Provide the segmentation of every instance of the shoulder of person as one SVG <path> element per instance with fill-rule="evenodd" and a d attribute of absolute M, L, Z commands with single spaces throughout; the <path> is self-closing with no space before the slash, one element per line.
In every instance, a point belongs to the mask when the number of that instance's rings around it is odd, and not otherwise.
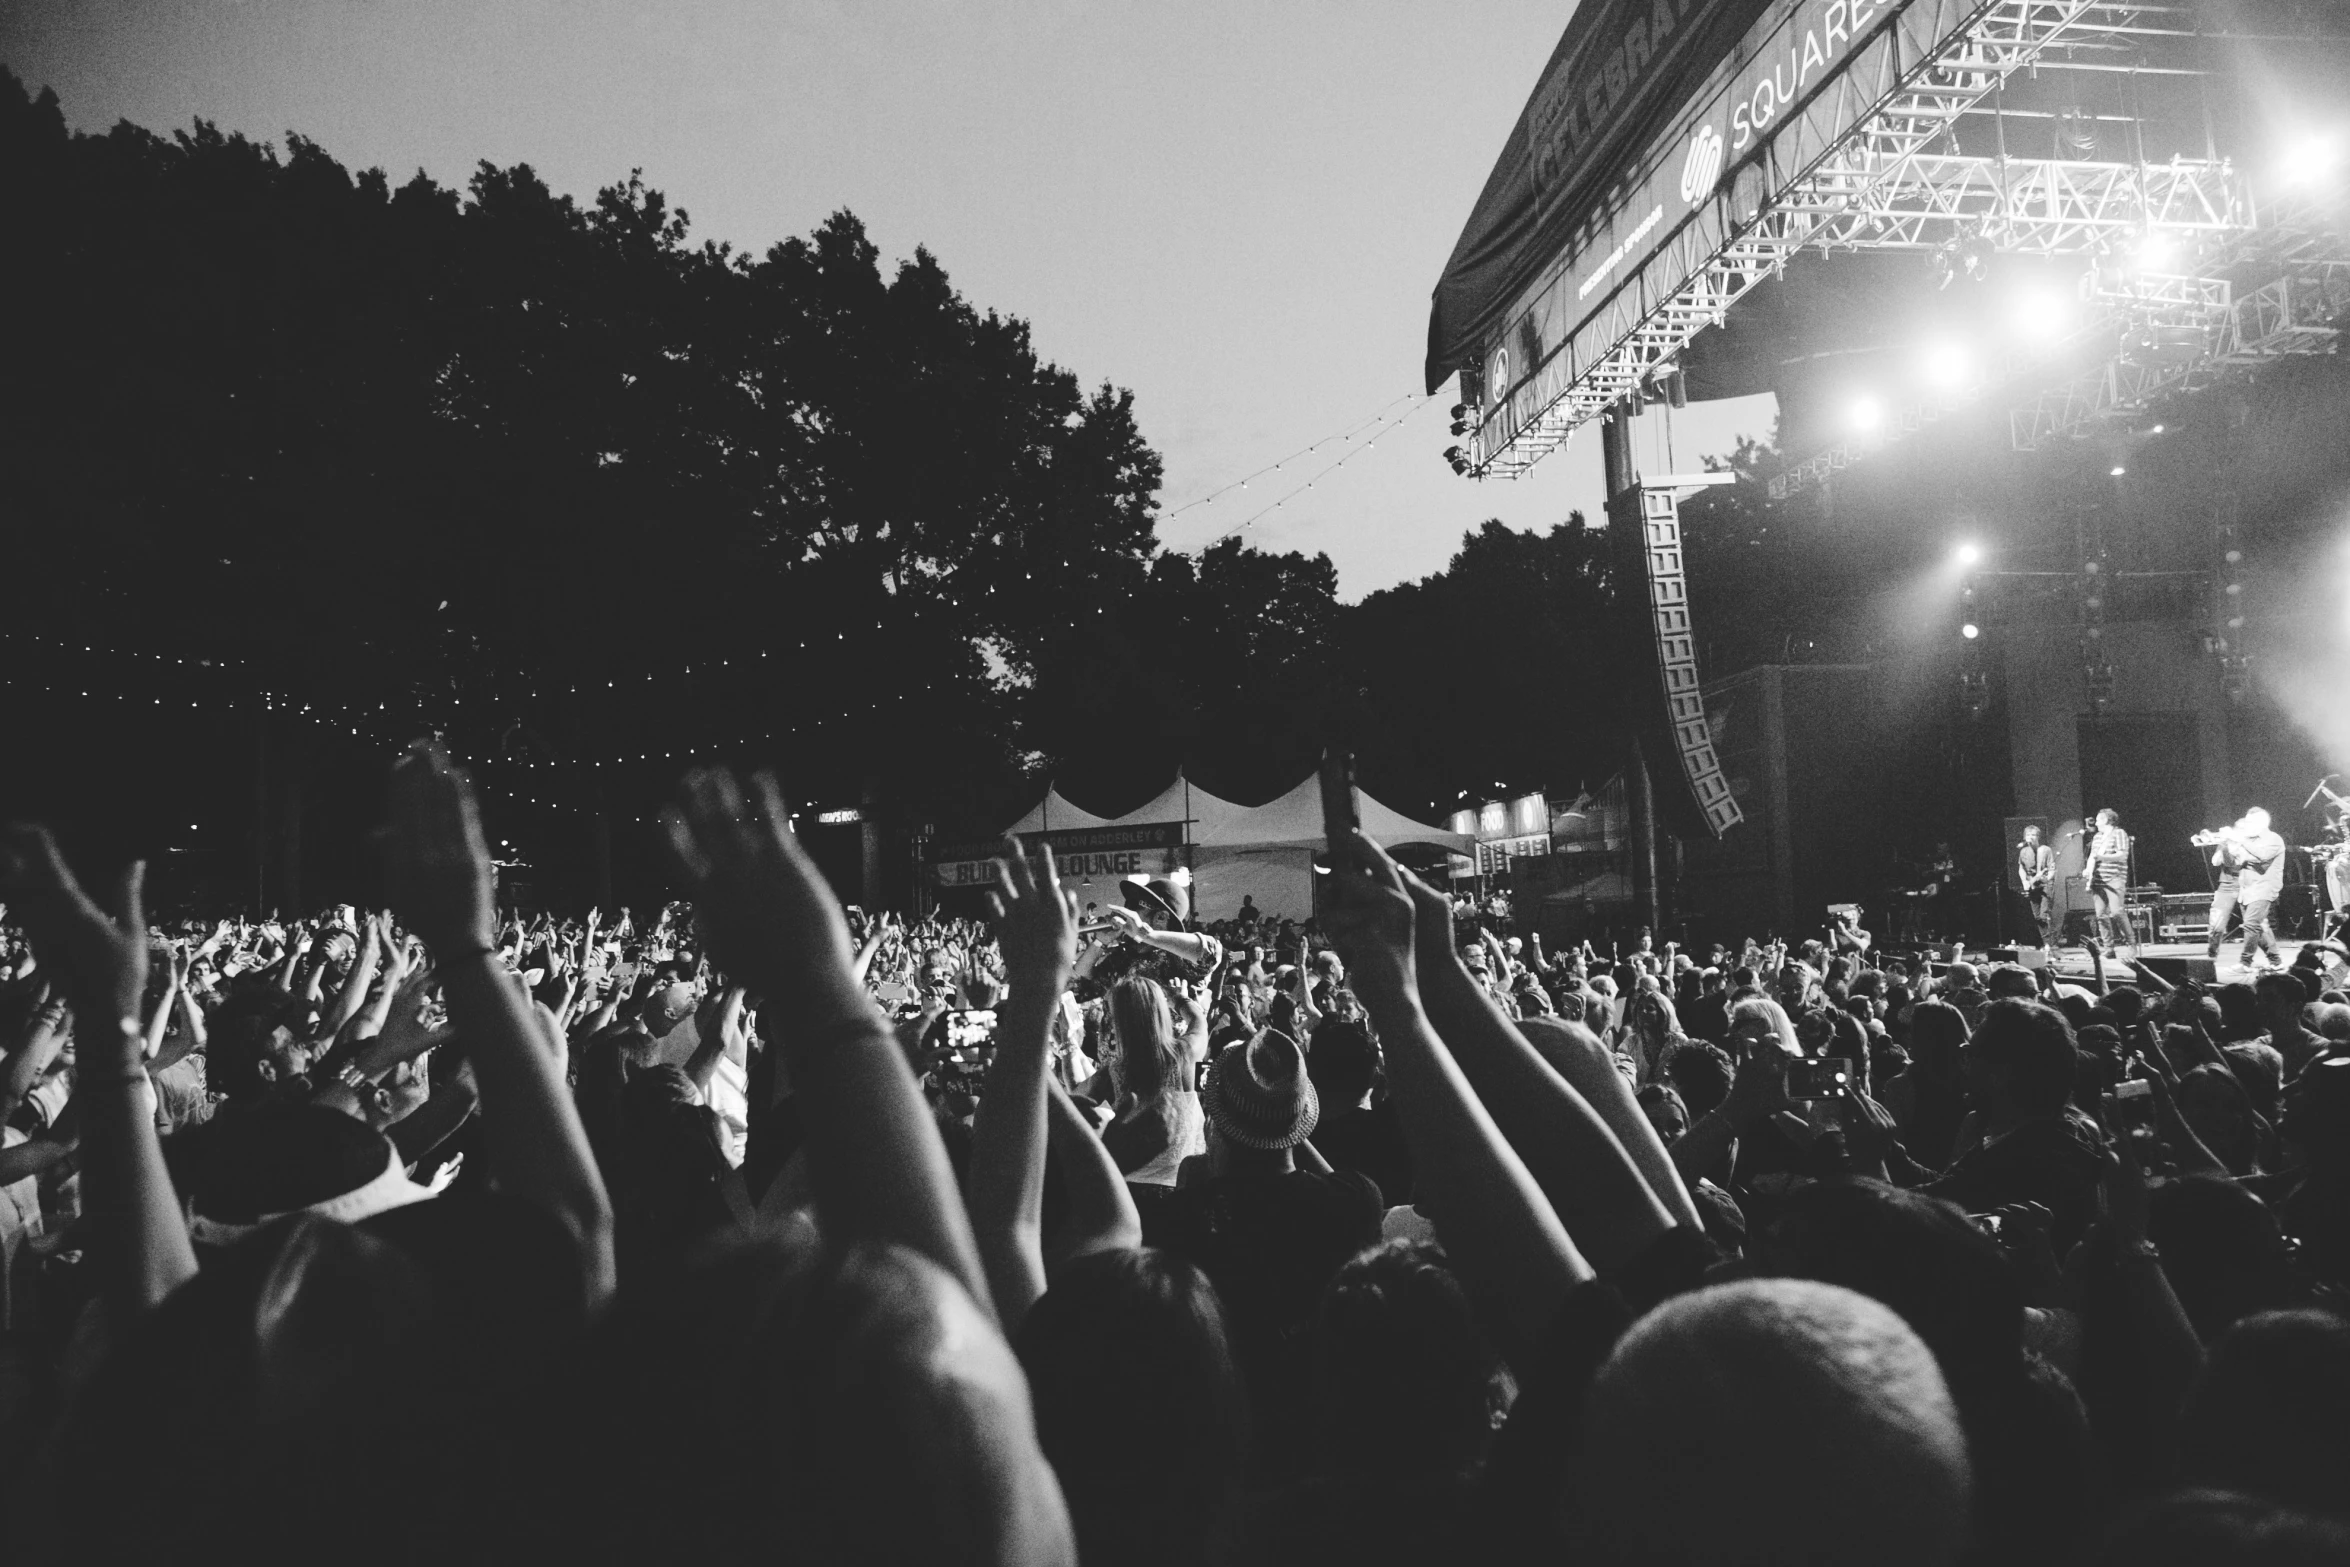
<path fill-rule="evenodd" d="M 1359 1170 L 1337 1169 L 1319 1178 L 1345 1194 L 1357 1206 L 1369 1211 L 1374 1228 L 1383 1220 L 1386 1206 L 1384 1198 L 1375 1180 Z"/>

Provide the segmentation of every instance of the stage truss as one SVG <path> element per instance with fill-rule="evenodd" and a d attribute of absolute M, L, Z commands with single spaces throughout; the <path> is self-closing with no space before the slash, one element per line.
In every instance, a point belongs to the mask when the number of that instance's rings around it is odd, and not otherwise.
<path fill-rule="evenodd" d="M 1608 408 L 1635 397 L 1699 334 L 1800 251 L 1939 251 L 1970 243 L 2037 255 L 2110 254 L 2153 231 L 2178 248 L 2192 269 L 2173 276 L 2094 274 L 2089 323 L 2056 346 L 2078 350 L 2100 334 L 2157 345 L 2143 360 L 2114 355 L 2096 372 L 2055 390 L 2016 416 L 2016 444 L 2028 447 L 2227 369 L 2288 353 L 2330 351 L 2350 276 L 2339 240 L 2320 227 L 2259 223 L 2245 176 L 2223 160 L 2139 163 L 1970 156 L 1955 150 L 1957 128 L 2019 71 L 2145 69 L 2128 61 L 2151 38 L 2184 36 L 2164 6 L 2115 0 L 1914 0 L 1909 17 L 1946 43 L 1910 60 L 1894 47 L 1853 59 L 1780 129 L 1769 156 L 1770 178 L 1752 215 L 1710 254 L 1692 254 L 1701 225 L 1690 224 L 1646 261 L 1602 318 L 1608 345 L 1566 380 L 1559 394 L 1503 446 L 1473 449 L 1470 472 L 1516 477 Z M 1994 364 L 1970 383 L 1896 410 L 1880 430 L 1822 453 L 1773 480 L 1773 495 L 1794 493 L 1900 436 L 2057 361 L 2048 351 Z M 2265 262 L 2274 268 L 2243 289 L 2221 271 Z M 1639 306 L 1675 279 L 1686 279 L 1650 309 Z"/>

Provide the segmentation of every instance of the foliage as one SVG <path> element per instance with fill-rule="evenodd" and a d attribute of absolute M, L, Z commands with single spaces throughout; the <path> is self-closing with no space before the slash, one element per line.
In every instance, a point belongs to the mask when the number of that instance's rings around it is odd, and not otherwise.
<path fill-rule="evenodd" d="M 1358 746 L 1367 783 L 1407 809 L 1431 810 L 1464 789 L 1600 778 L 1616 764 L 1623 676 L 1609 647 L 1610 567 L 1580 518 L 1535 537 L 1486 524 L 1441 574 L 1342 608 L 1330 560 L 1219 543 L 1194 556 L 1160 551 L 1152 528 L 1161 466 L 1136 425 L 1131 395 L 1039 359 L 1026 324 L 966 302 L 927 250 L 891 269 L 849 212 L 756 255 L 692 239 L 688 213 L 634 175 L 582 203 L 551 191 L 529 166 L 480 165 L 464 189 L 346 168 L 299 134 L 274 147 L 202 123 L 167 138 L 124 123 L 103 136 L 69 134 L 56 99 L 0 72 L 0 165 L 30 222 L 4 254 L 12 298 L 42 302 L 14 324 L 11 417 L 0 422 L 17 548 L 8 619 L 59 652 L 50 663 L 17 645 L 14 668 L 78 686 L 91 667 L 65 656 L 99 626 L 124 683 L 182 680 L 216 743 L 255 723 L 270 769 L 369 775 L 398 742 L 436 730 L 513 811 L 648 813 L 688 755 L 779 764 L 798 797 L 968 833 L 1016 814 L 1047 775 L 1108 810 L 1146 798 L 1180 765 L 1227 796 L 1266 799 L 1294 782 L 1334 737 Z M 354 836 L 373 806 L 314 831 Z"/>

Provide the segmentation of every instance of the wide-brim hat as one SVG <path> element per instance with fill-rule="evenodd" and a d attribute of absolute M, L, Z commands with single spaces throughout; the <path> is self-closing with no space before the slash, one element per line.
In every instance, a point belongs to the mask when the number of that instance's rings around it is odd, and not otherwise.
<path fill-rule="evenodd" d="M 1162 880 L 1140 882 L 1121 880 L 1118 885 L 1121 897 L 1128 908 L 1147 914 L 1158 914 L 1179 924 L 1185 920 L 1183 906 L 1188 902 L 1170 881 Z"/>
<path fill-rule="evenodd" d="M 1268 1027 L 1244 1042 L 1229 1043 L 1216 1055 L 1202 1093 L 1203 1110 L 1222 1136 L 1235 1144 L 1261 1150 L 1287 1149 L 1309 1138 L 1319 1121 L 1319 1098 L 1305 1067 L 1303 1052 L 1289 1034 Z"/>

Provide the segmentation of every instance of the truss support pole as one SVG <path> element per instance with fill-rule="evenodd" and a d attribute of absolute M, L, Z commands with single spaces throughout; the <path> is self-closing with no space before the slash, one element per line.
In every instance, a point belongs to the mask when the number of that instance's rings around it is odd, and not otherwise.
<path fill-rule="evenodd" d="M 1633 851 L 1632 880 L 1638 918 L 1662 942 L 1664 909 L 1656 804 L 1642 737 L 1648 725 L 1636 722 L 1627 754 L 1625 772 Z M 1621 403 L 1602 416 L 1604 482 L 1611 530 L 1621 534 L 1626 523 L 1637 533 L 1642 495 L 1631 452 L 1632 413 Z M 1650 634 L 1645 572 L 1637 576 L 1642 637 Z"/>

